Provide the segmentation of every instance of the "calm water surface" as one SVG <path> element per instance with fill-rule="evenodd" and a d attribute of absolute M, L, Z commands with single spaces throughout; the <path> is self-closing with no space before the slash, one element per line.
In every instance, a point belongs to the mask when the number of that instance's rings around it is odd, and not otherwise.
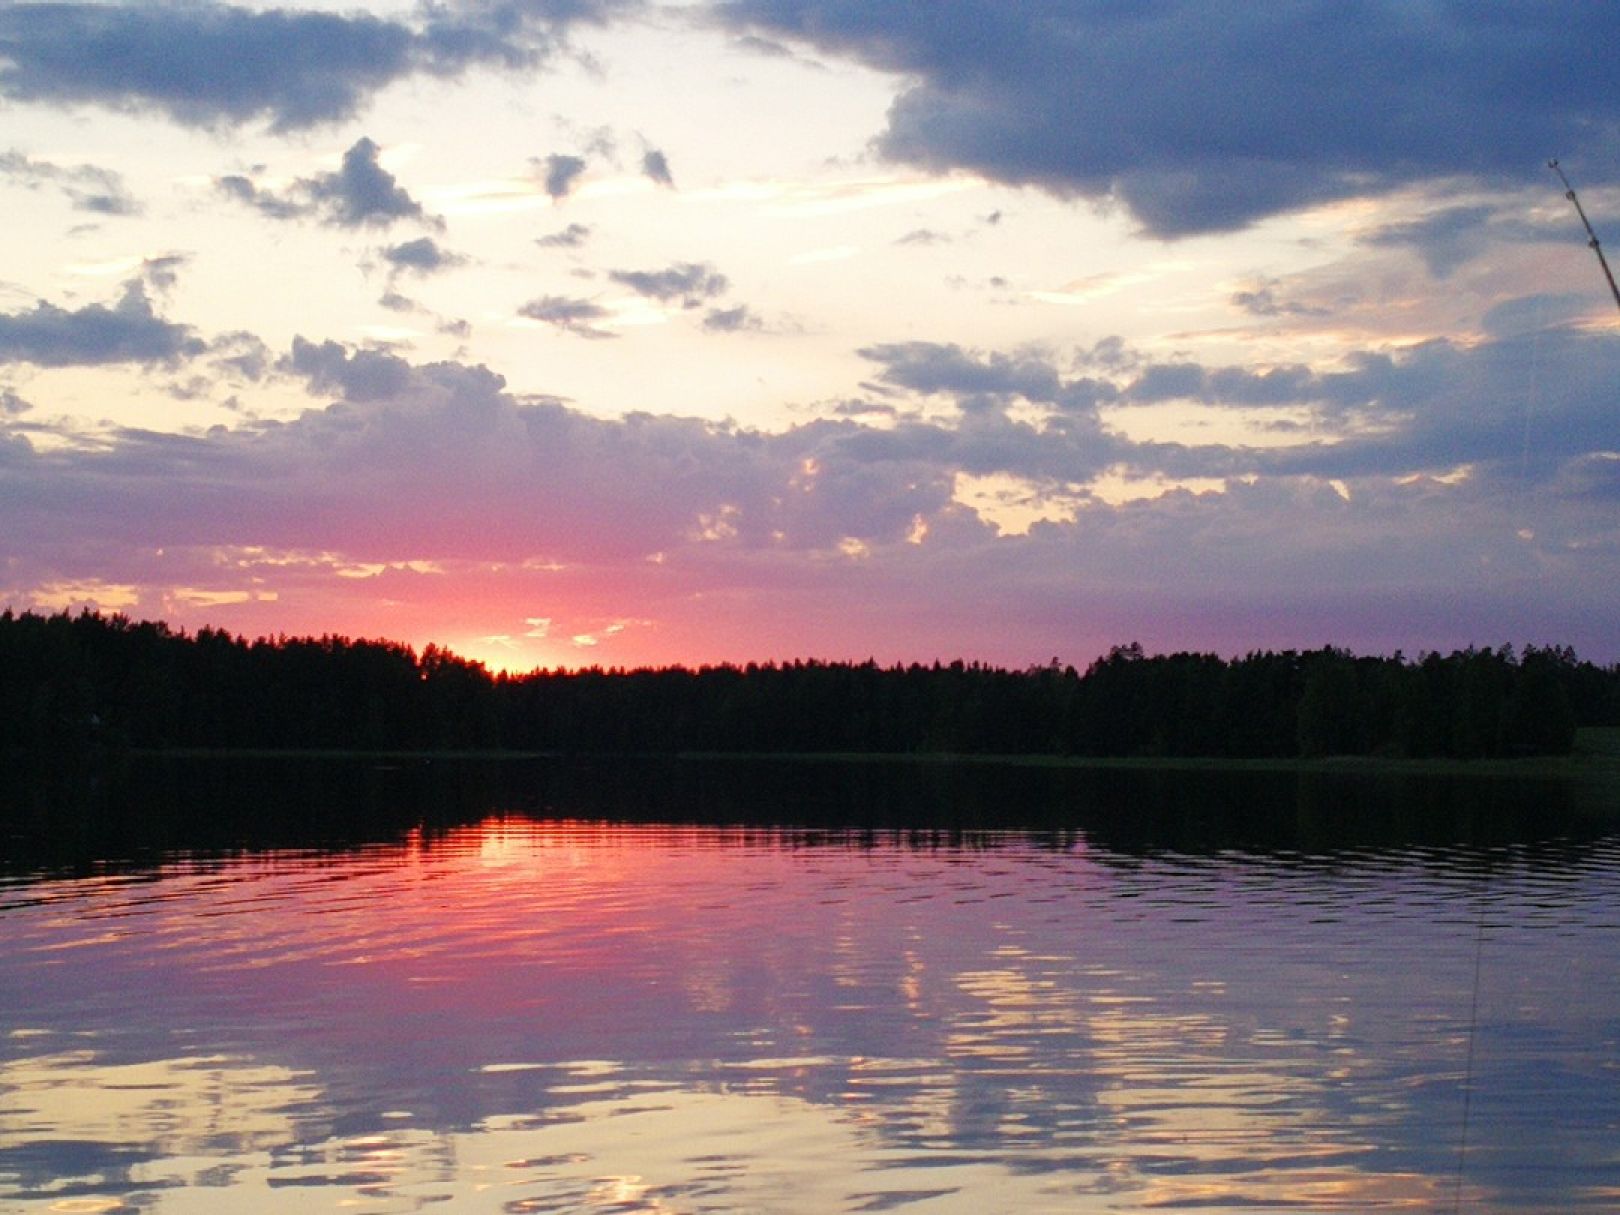
<path fill-rule="evenodd" d="M 1103 829 L 953 831 L 610 823 L 498 811 L 453 825 L 405 827 L 366 843 L 255 848 L 37 871 L 12 863 L 0 890 L 0 1209 L 19 1212 L 652 1212 L 1531 1211 L 1620 1209 L 1620 839 L 1601 830 L 1502 839 L 1304 848 L 1122 847 Z"/>

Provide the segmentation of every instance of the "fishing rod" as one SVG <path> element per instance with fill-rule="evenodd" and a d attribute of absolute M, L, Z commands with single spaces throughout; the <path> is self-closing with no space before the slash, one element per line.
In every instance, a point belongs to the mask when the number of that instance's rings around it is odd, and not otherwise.
<path fill-rule="evenodd" d="M 1461 1122 L 1457 1156 L 1456 1172 L 1451 1205 L 1452 1215 L 1462 1215 L 1464 1181 L 1470 1148 L 1471 1118 L 1475 1085 L 1476 1047 L 1479 1025 L 1481 975 L 1486 937 L 1486 871 L 1482 863 L 1476 895 L 1476 915 L 1473 955 L 1472 985 L 1468 1018 L 1462 1092 Z M 1589 238 L 1588 244 L 1597 257 L 1618 308 L 1620 308 L 1620 291 L 1597 236 L 1571 184 L 1555 158 L 1546 162 L 1565 186 L 1565 196 L 1573 204 Z M 1477 804 L 1473 810 L 1477 825 Z"/>
<path fill-rule="evenodd" d="M 1571 184 L 1561 168 L 1558 159 L 1552 159 L 1547 162 L 1549 167 L 1557 174 L 1565 187 L 1565 196 L 1573 205 L 1589 237 L 1589 246 L 1596 255 L 1601 266 L 1618 308 L 1620 308 L 1620 289 L 1605 257 L 1598 238 Z"/>

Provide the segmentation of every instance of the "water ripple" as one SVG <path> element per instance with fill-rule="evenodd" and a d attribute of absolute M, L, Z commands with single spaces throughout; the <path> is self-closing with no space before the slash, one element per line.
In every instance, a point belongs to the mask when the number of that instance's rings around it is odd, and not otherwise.
<path fill-rule="evenodd" d="M 216 1195 L 234 1211 L 274 1211 L 305 1200 L 372 1210 L 947 1211 L 1446 1209 L 1458 1187 L 1472 1210 L 1606 1209 L 1620 1188 L 1611 1140 L 1620 1119 L 1620 841 L 1285 852 L 1097 854 L 1083 838 L 990 832 L 918 848 L 905 836 L 501 818 L 354 848 L 174 857 L 141 873 L 6 881 L 0 917 L 8 947 L 0 957 L 0 1204 L 14 1210 L 187 1210 L 182 1195 Z M 1464 1084 L 1474 1113 L 1464 1175 L 1457 1172 Z"/>

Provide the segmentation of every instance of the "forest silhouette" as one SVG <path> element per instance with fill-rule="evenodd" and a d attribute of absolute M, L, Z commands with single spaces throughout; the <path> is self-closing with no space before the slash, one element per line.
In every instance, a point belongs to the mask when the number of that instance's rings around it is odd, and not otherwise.
<path fill-rule="evenodd" d="M 1620 725 L 1620 666 L 1595 666 L 1565 647 L 1469 648 L 1443 654 L 1358 656 L 1339 648 L 1254 652 L 1232 660 L 1206 653 L 1147 654 L 1139 644 L 1117 646 L 1082 670 L 1056 662 L 1015 671 L 965 662 L 895 665 L 816 661 L 710 666 L 496 673 L 444 649 L 336 636 L 245 639 L 211 627 L 188 633 L 165 624 L 91 612 L 0 613 L 0 749 L 39 755 L 74 755 L 89 748 L 410 751 L 480 750 L 587 754 L 695 752 L 1019 755 L 1242 758 L 1360 756 L 1473 758 L 1568 753 L 1578 726 Z"/>

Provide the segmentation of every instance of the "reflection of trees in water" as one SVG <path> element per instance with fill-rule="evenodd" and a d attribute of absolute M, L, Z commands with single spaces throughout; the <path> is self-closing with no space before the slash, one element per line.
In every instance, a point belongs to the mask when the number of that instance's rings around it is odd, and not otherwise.
<path fill-rule="evenodd" d="M 531 809 L 563 816 L 637 822 L 751 823 L 788 828 L 794 841 L 903 841 L 915 847 L 957 849 L 994 848 L 1007 832 L 1059 849 L 1083 845 L 1104 860 L 1169 852 L 1197 854 L 1244 852 L 1302 858 L 1353 851 L 1405 854 L 1419 848 L 1491 848 L 1533 841 L 1579 841 L 1601 837 L 1608 828 L 1577 813 L 1576 791 L 1566 781 L 1442 776 L 1163 768 L 1066 768 L 979 763 L 782 761 L 775 760 L 588 762 L 539 768 Z"/>
<path fill-rule="evenodd" d="M 132 758 L 85 772 L 29 775 L 0 768 L 0 815 L 8 837 L 0 872 L 90 872 L 110 865 L 152 863 L 178 850 L 199 859 L 268 848 L 350 849 L 415 833 L 430 848 L 439 831 L 496 815 L 638 823 L 722 824 L 755 828 L 783 847 L 904 845 L 952 853 L 994 849 L 1011 837 L 1059 850 L 1083 846 L 1107 864 L 1160 854 L 1252 853 L 1309 865 L 1318 857 L 1407 857 L 1426 848 L 1477 853 L 1486 866 L 1502 848 L 1567 849 L 1572 859 L 1609 830 L 1604 817 L 1585 813 L 1588 793 L 1576 781 L 1406 774 L 1130 768 L 1074 768 L 925 760 L 695 759 L 617 757 L 567 760 L 402 760 L 246 758 Z"/>
<path fill-rule="evenodd" d="M 415 1110 L 412 1135 L 394 1135 L 416 1166 L 459 1182 L 476 1160 L 588 1159 L 539 1167 L 529 1197 L 575 1195 L 585 1176 L 639 1172 L 653 1189 L 697 1181 L 624 1162 L 624 1136 L 644 1127 L 663 1146 L 638 1161 L 691 1162 L 702 1125 L 717 1127 L 712 1152 L 756 1175 L 782 1162 L 748 1136 L 782 1135 L 781 1151 L 843 1150 L 831 1179 L 868 1198 L 915 1172 L 944 1183 L 1115 1194 L 1185 1205 L 1198 1199 L 1315 1207 L 1314 1198 L 1429 1205 L 1451 1176 L 1475 889 L 1492 891 L 1491 919 L 1521 924 L 1543 899 L 1569 907 L 1613 887 L 1615 847 L 1560 841 L 1500 783 L 1422 781 L 1408 787 L 1270 774 L 1087 772 L 921 765 L 626 762 L 609 765 L 435 765 L 407 771 L 351 765 L 167 764 L 99 792 L 105 813 L 168 806 L 178 838 L 206 822 L 223 842 L 187 862 L 229 870 L 228 849 L 298 846 L 299 852 L 238 871 L 323 872 L 276 903 L 297 933 L 243 932 L 277 955 L 354 933 L 366 967 L 257 967 L 251 944 L 224 1006 L 189 988 L 189 957 L 137 932 L 126 947 L 167 967 L 149 987 L 177 992 L 175 1007 L 117 995 L 100 1006 L 102 1041 L 129 1051 L 149 1032 L 167 1053 L 183 1047 L 176 1027 L 216 1027 L 235 1047 L 322 1087 L 321 1110 L 274 1163 L 286 1185 L 340 1186 L 368 1162 L 345 1154 L 349 1138 L 382 1134 L 381 1110 Z M 1479 1171 L 1498 1193 L 1526 1163 L 1513 1140 L 1533 1117 L 1506 1104 L 1517 1094 L 1544 1097 L 1537 1110 L 1591 1110 L 1569 1155 L 1572 1185 L 1587 1183 L 1616 1099 L 1600 1052 L 1569 1053 L 1559 1033 L 1606 1041 L 1590 1011 L 1613 986 L 1612 971 L 1581 996 L 1545 935 L 1506 941 L 1488 964 L 1479 1071 Z M 210 939 L 221 902 L 242 909 L 245 883 L 181 883 L 170 919 L 186 939 Z M 289 1034 L 292 1007 L 332 1012 L 338 1024 Z M 1540 980 L 1572 1006 L 1524 1011 Z M 1439 823 L 1429 844 L 1398 836 L 1407 820 Z M 433 880 L 367 882 L 396 868 L 430 870 Z M 302 981 L 327 998 L 286 1005 Z M 159 891 L 129 895 L 152 915 Z M 677 824 L 627 833 L 615 822 Z M 1547 880 L 1584 882 L 1559 896 Z"/>

